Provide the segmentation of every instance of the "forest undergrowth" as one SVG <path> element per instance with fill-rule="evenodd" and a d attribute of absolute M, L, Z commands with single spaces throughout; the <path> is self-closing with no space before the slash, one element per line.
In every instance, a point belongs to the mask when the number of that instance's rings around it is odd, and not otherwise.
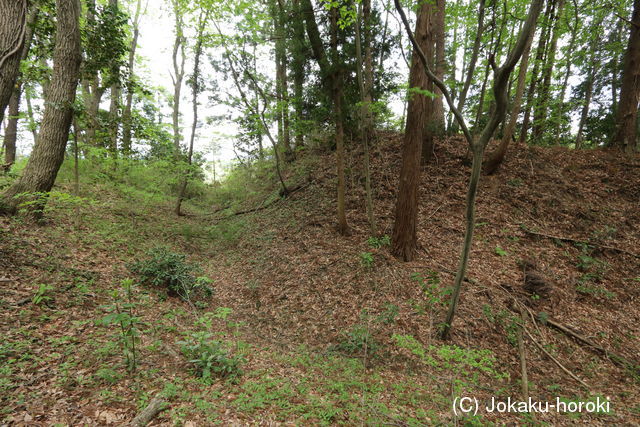
<path fill-rule="evenodd" d="M 402 264 L 388 253 L 402 139 L 401 134 L 379 132 L 370 154 L 377 234 L 369 234 L 360 151 L 346 151 L 348 237 L 337 235 L 333 221 L 335 179 L 333 152 L 305 152 L 284 171 L 291 195 L 281 198 L 276 175 L 264 164 L 236 168 L 222 185 L 198 187 L 184 205 L 184 217 L 172 214 L 176 183 L 165 181 L 167 164 L 81 162 L 79 193 L 74 190 L 72 165 L 65 162 L 43 220 L 36 228 L 27 216 L 0 217 L 0 279 L 3 289 L 0 305 L 0 416 L 4 423 L 19 425 L 124 425 L 152 403 L 160 408 L 151 425 L 314 424 L 410 425 L 516 423 L 526 425 L 585 423 L 593 425 L 633 424 L 640 419 L 640 310 L 640 211 L 640 159 L 607 151 L 517 146 L 498 174 L 481 179 L 476 237 L 451 341 L 436 338 L 446 310 L 464 226 L 464 204 L 467 173 L 463 140 L 452 138 L 438 143 L 433 161 L 422 170 L 418 235 L 421 248 L 415 261 Z M 522 397 L 520 356 L 526 353 L 529 397 L 539 401 L 584 402 L 610 398 L 610 412 L 586 414 L 484 414 L 458 418 L 451 409 L 454 398 L 469 395 L 483 401 Z M 111 168 L 128 168 L 128 173 L 114 174 Z"/>

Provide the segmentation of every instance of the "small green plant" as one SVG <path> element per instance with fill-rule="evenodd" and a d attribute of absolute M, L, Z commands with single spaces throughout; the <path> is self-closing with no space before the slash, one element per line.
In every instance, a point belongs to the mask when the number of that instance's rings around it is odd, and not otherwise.
<path fill-rule="evenodd" d="M 95 374 L 95 378 L 105 383 L 110 384 L 116 384 L 122 377 L 122 375 L 113 369 L 109 368 L 100 368 Z"/>
<path fill-rule="evenodd" d="M 211 286 L 212 281 L 205 277 L 198 277 L 197 275 L 202 273 L 202 269 L 196 264 L 187 262 L 185 255 L 172 252 L 165 248 L 155 248 L 146 253 L 147 259 L 133 263 L 128 265 L 129 270 L 133 273 L 138 275 L 144 283 L 148 283 L 154 286 L 167 289 L 169 294 L 177 295 L 186 300 L 191 300 L 191 296 L 195 293 L 199 293 L 209 296 L 214 292 Z"/>
<path fill-rule="evenodd" d="M 424 302 L 415 306 L 416 310 L 421 314 L 425 314 L 427 312 L 443 306 L 447 304 L 448 298 L 452 291 L 452 288 L 440 288 L 441 281 L 439 274 L 437 271 L 428 270 L 425 274 L 415 273 L 410 276 L 413 280 L 417 281 L 423 292 Z"/>
<path fill-rule="evenodd" d="M 336 350 L 352 355 L 360 354 L 365 352 L 370 355 L 375 353 L 379 349 L 379 345 L 372 335 L 369 326 L 363 323 L 358 323 L 342 333 L 339 343 L 332 347 Z"/>
<path fill-rule="evenodd" d="M 194 365 L 196 375 L 203 379 L 204 382 L 210 383 L 215 377 L 231 379 L 233 380 L 242 375 L 241 365 L 244 361 L 243 357 L 236 355 L 232 355 L 226 344 L 222 341 L 213 339 L 213 335 L 209 332 L 203 331 L 189 333 L 185 340 L 179 342 L 182 352 L 189 362 Z"/>
<path fill-rule="evenodd" d="M 390 303 L 385 303 L 384 307 L 384 311 L 380 314 L 378 316 L 376 320 L 385 324 L 391 324 L 395 323 L 396 319 L 399 314 L 399 308 L 397 305 Z"/>
<path fill-rule="evenodd" d="M 140 318 L 134 314 L 137 305 L 133 299 L 132 291 L 133 285 L 133 279 L 126 279 L 121 282 L 125 293 L 125 300 L 123 301 L 118 290 L 113 291 L 114 302 L 111 306 L 105 307 L 109 314 L 98 321 L 97 323 L 104 326 L 118 325 L 119 329 L 119 339 L 122 351 L 124 353 L 127 369 L 134 372 L 137 367 L 138 357 L 137 345 L 140 340 L 140 327 L 142 323 Z"/>
<path fill-rule="evenodd" d="M 53 302 L 53 298 L 49 293 L 54 290 L 54 286 L 47 284 L 39 284 L 37 289 L 32 299 L 32 303 L 36 305 L 44 305 L 49 306 Z"/>
<path fill-rule="evenodd" d="M 418 358 L 421 362 L 438 370 L 447 370 L 456 372 L 456 375 L 461 375 L 469 378 L 476 382 L 478 372 L 482 373 L 492 378 L 501 379 L 508 377 L 508 374 L 498 371 L 496 358 L 492 352 L 488 350 L 467 349 L 453 345 L 430 345 L 426 347 L 410 335 L 404 335 L 394 334 L 392 337 L 398 347 L 405 349 Z"/>
<path fill-rule="evenodd" d="M 370 268 L 373 266 L 374 262 L 374 257 L 372 253 L 368 252 L 363 252 L 359 254 L 360 261 L 362 265 L 366 268 Z"/>
<path fill-rule="evenodd" d="M 389 246 L 390 244 L 390 237 L 387 235 L 385 235 L 381 237 L 372 236 L 368 238 L 367 243 L 370 247 L 377 249 L 378 249 L 384 246 Z"/>
<path fill-rule="evenodd" d="M 502 257 L 508 255 L 508 252 L 502 248 L 498 245 L 496 245 L 495 249 L 495 253 L 498 255 Z"/>

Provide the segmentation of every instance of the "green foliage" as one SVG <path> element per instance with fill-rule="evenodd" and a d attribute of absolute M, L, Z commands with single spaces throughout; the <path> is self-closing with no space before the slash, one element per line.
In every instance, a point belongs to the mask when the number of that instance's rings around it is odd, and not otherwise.
<path fill-rule="evenodd" d="M 191 332 L 184 341 L 180 341 L 181 349 L 188 361 L 194 365 L 196 374 L 208 383 L 212 382 L 215 377 L 234 380 L 242 374 L 241 365 L 245 360 L 239 355 L 233 355 L 226 344 L 222 341 L 213 339 L 213 334 L 205 331 Z"/>
<path fill-rule="evenodd" d="M 380 344 L 376 341 L 372 335 L 368 324 L 358 323 L 342 333 L 339 343 L 332 347 L 336 350 L 351 355 L 365 354 L 372 355 L 376 353 L 380 347 Z"/>
<path fill-rule="evenodd" d="M 508 255 L 508 252 L 502 248 L 498 245 L 495 248 L 495 253 L 500 256 L 502 257 Z"/>
<path fill-rule="evenodd" d="M 372 236 L 368 238 L 367 243 L 370 247 L 377 249 L 378 249 L 384 246 L 389 246 L 390 244 L 390 237 L 387 235 L 385 235 L 380 237 Z"/>
<path fill-rule="evenodd" d="M 452 287 L 441 288 L 441 280 L 438 272 L 436 271 L 428 270 L 424 275 L 419 273 L 414 273 L 410 276 L 413 280 L 417 281 L 423 293 L 423 297 L 420 304 L 414 305 L 419 314 L 423 314 L 445 306 L 448 304 L 448 299 L 452 292 Z"/>
<path fill-rule="evenodd" d="M 398 347 L 405 349 L 418 358 L 421 362 L 438 370 L 448 370 L 460 375 L 477 380 L 477 373 L 481 373 L 493 379 L 500 379 L 505 378 L 508 374 L 500 372 L 496 366 L 496 359 L 492 352 L 488 350 L 466 349 L 453 345 L 431 345 L 425 347 L 411 335 L 404 335 L 394 334 L 392 337 Z"/>
<path fill-rule="evenodd" d="M 165 248 L 159 248 L 155 248 L 147 252 L 147 259 L 136 262 L 128 265 L 129 270 L 133 273 L 138 275 L 143 282 L 158 287 L 166 289 L 170 294 L 177 295 L 186 300 L 190 300 L 192 295 L 199 293 L 209 297 L 214 291 L 210 285 L 213 281 L 204 277 L 197 277 L 196 275 L 202 273 L 201 267 L 196 264 L 187 262 L 185 255 L 172 252 Z"/>
<path fill-rule="evenodd" d="M 125 294 L 123 299 L 118 290 L 114 290 L 112 295 L 114 299 L 114 304 L 104 307 L 109 314 L 98 320 L 96 324 L 104 326 L 118 325 L 119 339 L 122 351 L 125 357 L 126 364 L 128 371 L 135 371 L 138 363 L 138 350 L 137 346 L 140 341 L 140 328 L 142 321 L 135 313 L 137 305 L 133 298 L 133 279 L 123 279 L 122 286 Z"/>
<path fill-rule="evenodd" d="M 363 252 L 359 254 L 360 261 L 363 267 L 364 267 L 368 269 L 372 267 L 374 263 L 375 260 L 373 254 L 369 252 Z"/>
<path fill-rule="evenodd" d="M 17 194 L 13 197 L 19 200 L 18 207 L 20 213 L 26 213 L 36 211 L 45 214 L 55 211 L 67 212 L 85 206 L 94 204 L 95 202 L 87 198 L 80 197 L 63 192 L 55 191 L 49 192 L 25 192 Z"/>
<path fill-rule="evenodd" d="M 395 323 L 397 317 L 398 317 L 400 310 L 398 306 L 394 304 L 390 303 L 385 303 L 384 307 L 384 311 L 377 316 L 376 320 L 384 324 L 391 324 Z"/>
<path fill-rule="evenodd" d="M 32 303 L 36 305 L 45 305 L 49 306 L 53 301 L 53 297 L 50 295 L 54 288 L 52 285 L 46 284 L 39 284 L 37 289 L 32 299 Z"/>

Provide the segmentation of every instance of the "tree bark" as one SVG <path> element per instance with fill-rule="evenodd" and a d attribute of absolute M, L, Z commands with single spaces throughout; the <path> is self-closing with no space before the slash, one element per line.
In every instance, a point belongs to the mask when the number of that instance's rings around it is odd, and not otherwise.
<path fill-rule="evenodd" d="M 208 19 L 209 13 L 201 10 L 198 23 L 198 28 L 196 36 L 196 42 L 194 52 L 194 63 L 192 89 L 192 99 L 193 117 L 191 133 L 187 157 L 187 164 L 189 168 L 185 173 L 180 184 L 178 197 L 176 203 L 175 214 L 181 216 L 181 206 L 185 196 L 189 176 L 191 173 L 190 168 L 192 164 L 193 152 L 198 120 L 198 95 L 200 91 L 199 83 L 200 73 L 200 60 L 202 53 L 203 38 L 204 28 Z"/>
<path fill-rule="evenodd" d="M 526 83 L 526 77 L 531 45 L 535 31 L 535 27 L 530 33 L 523 53 L 519 70 L 515 96 L 513 102 L 509 121 L 503 133 L 503 136 L 499 145 L 495 151 L 489 155 L 489 157 L 485 163 L 484 168 L 486 174 L 490 175 L 496 172 L 502 163 L 506 154 L 508 147 L 513 136 L 520 111 Z"/>
<path fill-rule="evenodd" d="M 412 34 L 405 14 L 398 0 L 394 0 L 396 8 L 400 14 L 405 28 L 429 78 L 441 89 L 448 104 L 458 121 L 473 154 L 472 171 L 467 194 L 466 213 L 466 224 L 465 237 L 448 312 L 440 336 L 444 339 L 448 339 L 454 317 L 469 257 L 475 221 L 475 200 L 480 177 L 482 156 L 485 148 L 499 124 L 504 118 L 508 102 L 508 95 L 507 91 L 509 78 L 526 45 L 527 38 L 535 25 L 542 6 L 543 0 L 536 0 L 531 4 L 526 21 L 521 30 L 514 48 L 508 55 L 502 66 L 497 67 L 492 58 L 490 59 L 495 75 L 493 86 L 493 90 L 495 98 L 495 106 L 483 131 L 477 140 L 472 137 L 461 114 L 454 105 L 449 92 L 444 83 L 438 79 L 429 67 L 427 59 Z"/>
<path fill-rule="evenodd" d="M 110 89 L 110 105 L 109 116 L 110 120 L 109 135 L 109 146 L 108 148 L 111 152 L 112 157 L 117 157 L 118 149 L 118 137 L 120 122 L 119 110 L 121 102 L 120 69 L 118 62 L 114 61 L 114 65 L 111 70 L 113 82 Z M 109 5 L 116 13 L 118 10 L 118 0 L 109 0 Z"/>
<path fill-rule="evenodd" d="M 173 48 L 172 59 L 174 74 L 173 76 L 174 92 L 172 104 L 172 123 L 175 155 L 179 156 L 181 149 L 180 145 L 181 139 L 180 125 L 179 121 L 180 113 L 180 101 L 183 77 L 184 77 L 185 53 L 185 37 L 183 33 L 183 12 L 179 3 L 177 0 L 173 0 L 173 5 L 175 17 L 175 39 Z"/>
<path fill-rule="evenodd" d="M 126 102 L 122 117 L 123 126 L 122 145 L 122 151 L 124 156 L 126 157 L 130 156 L 132 149 L 132 124 L 131 120 L 133 97 L 135 90 L 134 75 L 135 57 L 139 33 L 139 23 L 141 11 L 141 0 L 137 0 L 136 10 L 133 22 L 133 34 L 131 42 L 128 63 L 129 80 L 127 89 Z"/>
<path fill-rule="evenodd" d="M 445 67 L 444 60 L 445 25 L 444 21 L 445 13 L 445 4 L 444 0 L 436 0 L 435 4 L 431 6 L 430 18 L 428 35 L 429 39 L 425 53 L 437 77 L 442 80 L 444 76 Z M 426 99 L 426 112 L 427 116 L 424 125 L 425 127 L 423 136 L 422 159 L 422 164 L 428 163 L 431 159 L 434 148 L 435 138 L 443 135 L 444 131 L 444 111 L 441 91 L 428 79 L 426 89 L 435 94 L 435 97 Z"/>
<path fill-rule="evenodd" d="M 360 110 L 359 122 L 364 154 L 365 191 L 366 193 L 366 209 L 370 230 L 370 234 L 374 237 L 376 228 L 373 210 L 369 157 L 369 144 L 370 128 L 369 129 L 370 106 L 371 99 L 367 95 L 365 80 L 362 74 L 366 74 L 365 67 L 363 63 L 362 53 L 360 24 L 363 19 L 362 5 L 357 4 L 357 18 L 355 22 L 356 71 L 362 104 Z M 364 19 L 365 32 L 369 24 L 368 17 Z M 365 43 L 370 40 L 365 37 Z"/>
<path fill-rule="evenodd" d="M 625 54 L 621 88 L 616 119 L 616 132 L 613 139 L 613 145 L 617 147 L 624 152 L 631 153 L 636 149 L 637 139 L 636 133 L 637 129 L 638 106 L 640 99 L 640 0 L 634 0 L 634 7 L 631 19 L 630 32 L 627 48 Z"/>
<path fill-rule="evenodd" d="M 553 29 L 551 39 L 547 51 L 546 60 L 542 72 L 542 84 L 538 92 L 539 93 L 534 114 L 534 121 L 532 131 L 532 137 L 535 142 L 540 142 L 547 122 L 548 104 L 550 96 L 551 86 L 551 80 L 553 69 L 555 65 L 555 60 L 557 43 L 560 33 L 561 19 L 565 1 L 563 0 L 558 0 L 555 5 L 557 9 L 555 12 Z"/>
<path fill-rule="evenodd" d="M 337 208 L 338 230 L 340 234 L 348 234 L 349 230 L 346 219 L 345 204 L 344 142 L 343 116 L 342 109 L 343 85 L 343 72 L 338 50 L 338 13 L 335 7 L 330 10 L 330 31 L 331 63 L 328 59 L 323 46 L 312 5 L 310 0 L 301 0 L 302 9 L 305 19 L 307 32 L 314 56 L 319 65 L 325 89 L 331 97 L 333 104 L 333 111 L 335 126 L 336 156 L 336 166 L 338 178 L 337 193 Z"/>
<path fill-rule="evenodd" d="M 471 58 L 468 65 L 467 74 L 457 104 L 457 108 L 460 112 L 463 110 L 468 92 L 472 82 L 479 54 L 481 42 L 485 27 L 484 23 L 485 7 L 485 0 L 480 0 L 478 12 L 478 25 L 473 45 Z M 456 122 L 453 130 L 457 133 L 458 126 Z"/>
<path fill-rule="evenodd" d="M 417 230 L 419 195 L 419 186 L 421 170 L 420 165 L 422 154 L 427 102 L 425 95 L 417 92 L 410 93 L 407 110 L 407 116 L 402 153 L 402 161 L 392 237 L 392 254 L 403 261 L 412 261 L 415 256 L 417 248 Z M 415 30 L 415 38 L 420 49 L 424 52 L 430 43 L 429 24 L 433 7 L 426 2 L 422 2 L 418 12 Z M 409 77 L 409 89 L 415 88 L 419 90 L 426 89 L 428 80 L 424 70 L 424 65 L 419 56 L 417 49 L 414 46 Z"/>
<path fill-rule="evenodd" d="M 294 95 L 293 105 L 295 113 L 295 118 L 293 123 L 295 148 L 298 149 L 304 145 L 303 116 L 303 89 L 305 74 L 305 40 L 303 19 L 299 0 L 293 0 L 292 3 L 295 15 L 291 22 L 294 38 L 293 42 L 291 66 L 293 75 Z"/>
<path fill-rule="evenodd" d="M 20 91 L 18 87 L 16 87 L 13 94 L 10 99 L 8 107 L 8 112 L 7 123 L 5 128 L 4 143 L 4 158 L 5 168 L 8 168 L 15 163 L 16 157 L 16 150 L 17 132 L 19 113 Z"/>
<path fill-rule="evenodd" d="M 5 165 L 10 165 L 16 162 L 16 148 L 20 101 L 22 94 L 22 79 L 19 71 L 12 95 L 9 102 L 9 115 L 4 139 L 5 153 Z M 19 60 L 23 61 L 27 59 L 29 52 L 33 36 L 33 30 L 38 14 L 38 8 L 32 7 L 27 16 L 26 27 L 23 46 Z"/>
<path fill-rule="evenodd" d="M 14 91 L 15 83 L 18 76 L 21 56 L 26 34 L 27 28 L 26 22 L 27 18 L 27 0 L 0 0 L 0 123 L 4 118 L 4 112 Z"/>
<path fill-rule="evenodd" d="M 51 189 L 63 160 L 73 113 L 73 105 L 78 81 L 81 57 L 80 50 L 80 32 L 79 23 L 80 5 L 79 0 L 56 0 L 56 10 L 57 18 L 52 77 L 45 95 L 45 107 L 38 139 L 21 177 L 3 195 L 3 211 L 13 214 L 23 197 L 17 198 L 13 196 L 23 193 L 48 193 Z M 36 198 L 35 214 L 40 216 L 47 198 L 40 196 Z"/>
<path fill-rule="evenodd" d="M 539 77 L 538 76 L 539 68 L 544 58 L 549 28 L 548 24 L 551 11 L 552 2 L 549 2 L 545 11 L 545 20 L 547 25 L 542 26 L 543 30 L 540 36 L 537 48 L 529 87 L 527 93 L 527 100 L 524 112 L 524 116 L 522 126 L 521 128 L 520 141 L 522 143 L 526 142 L 528 130 L 530 123 L 531 111 L 535 103 L 535 93 Z"/>
<path fill-rule="evenodd" d="M 287 73 L 288 63 L 286 47 L 286 38 L 285 23 L 286 15 L 283 0 L 276 0 L 276 4 L 274 8 L 274 17 L 276 44 L 276 64 L 277 74 L 278 114 L 281 121 L 281 135 L 280 142 L 285 155 L 285 159 L 288 163 L 294 160 L 294 153 L 291 146 L 290 137 L 289 95 L 288 90 L 288 78 Z"/>

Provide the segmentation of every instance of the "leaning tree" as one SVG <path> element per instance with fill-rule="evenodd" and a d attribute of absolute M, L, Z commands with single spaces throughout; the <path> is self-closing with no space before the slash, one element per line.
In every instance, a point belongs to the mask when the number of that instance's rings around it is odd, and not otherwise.
<path fill-rule="evenodd" d="M 56 13 L 57 17 L 52 77 L 45 93 L 45 108 L 37 140 L 22 175 L 3 195 L 0 211 L 13 214 L 20 203 L 36 197 L 35 212 L 40 214 L 46 199 L 42 196 L 47 194 L 53 186 L 59 169 L 63 161 L 69 134 L 81 61 L 79 16 L 81 7 L 79 0 L 56 0 Z"/>

